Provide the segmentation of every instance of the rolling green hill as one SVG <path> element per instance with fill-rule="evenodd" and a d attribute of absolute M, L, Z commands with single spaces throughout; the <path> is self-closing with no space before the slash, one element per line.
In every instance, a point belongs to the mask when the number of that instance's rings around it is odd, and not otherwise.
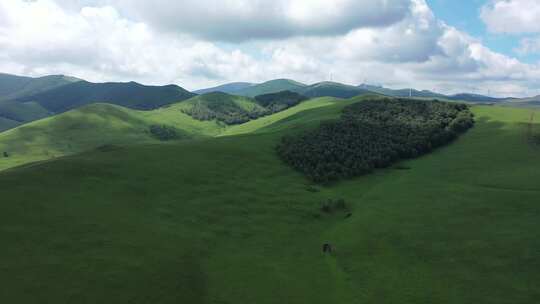
<path fill-rule="evenodd" d="M 37 78 L 24 77 L 5 74 L 0 74 L 0 117 L 3 121 L 0 125 L 0 131 L 6 130 L 16 126 L 93 103 L 106 102 L 131 108 L 144 110 L 153 109 L 190 98 L 196 95 L 174 85 L 164 86 L 145 86 L 134 82 L 126 83 L 92 83 L 71 77 L 56 75 Z"/>
<path fill-rule="evenodd" d="M 207 121 L 216 120 L 229 125 L 236 124 L 240 124 L 267 114 L 268 110 L 264 107 L 260 105 L 253 99 L 241 96 L 232 95 L 221 92 L 214 92 L 193 97 L 179 105 L 183 112 L 198 120 Z"/>
<path fill-rule="evenodd" d="M 236 92 L 234 93 L 237 95 L 252 97 L 265 94 L 281 92 L 282 91 L 287 91 L 298 92 L 303 89 L 306 85 L 293 80 L 285 79 L 276 79 L 260 84 L 254 85 Z"/>
<path fill-rule="evenodd" d="M 0 134 L 0 153 L 7 151 L 11 157 L 5 158 L 0 158 L 0 170 L 36 161 L 46 160 L 58 157 L 95 149 L 102 146 L 122 146 L 149 143 L 159 143 L 160 141 L 151 134 L 150 127 L 156 125 L 165 125 L 175 128 L 180 135 L 180 139 L 212 137 L 224 128 L 215 121 L 204 122 L 198 121 L 183 113 L 177 105 L 152 111 L 139 111 L 108 104 L 91 104 L 71 111 L 27 124 Z"/>
<path fill-rule="evenodd" d="M 217 92 L 221 92 L 230 94 L 234 94 L 241 90 L 242 90 L 246 89 L 255 85 L 256 84 L 244 82 L 233 82 L 235 83 L 230 83 L 222 85 L 215 87 L 198 90 L 194 91 L 194 93 L 199 94 L 203 94 Z"/>
<path fill-rule="evenodd" d="M 39 119 L 44 118 L 52 114 L 49 111 L 37 103 L 33 102 L 27 102 L 23 103 L 15 101 L 0 101 L 0 112 L 2 117 L 22 123 Z"/>
<path fill-rule="evenodd" d="M 81 81 L 67 85 L 35 95 L 23 97 L 17 100 L 21 102 L 36 102 L 49 111 L 59 113 L 85 105 L 90 103 L 103 102 L 119 105 L 131 108 L 144 110 L 153 109 L 169 104 L 189 99 L 195 95 L 176 85 L 160 86 L 146 86 L 134 82 L 124 83 L 93 83 L 85 81 Z"/>
<path fill-rule="evenodd" d="M 529 128 L 531 110 L 479 106 L 474 108 L 478 125 L 453 144 L 421 158 L 402 163 L 399 168 L 381 170 L 372 175 L 323 187 L 310 186 L 305 178 L 281 162 L 274 151 L 281 137 L 316 127 L 321 121 L 336 119 L 344 107 L 362 99 L 332 101 L 322 97 L 262 119 L 268 124 L 258 125 L 259 120 L 247 122 L 255 133 L 207 139 L 132 146 L 109 150 L 93 151 L 48 162 L 0 172 L 0 238 L 4 244 L 0 256 L 0 293 L 5 301 L 12 303 L 56 302 L 105 303 L 410 303 L 534 303 L 539 294 L 540 232 L 537 228 L 540 217 L 539 193 L 540 155 L 538 147 L 530 144 L 523 135 Z M 325 214 L 320 211 L 322 202 L 339 197 L 346 202 L 347 211 Z M 336 251 L 330 255 L 321 252 L 323 243 L 331 243 Z M 118 129 L 128 128 L 118 121 Z"/>
<path fill-rule="evenodd" d="M 329 98 L 322 103 L 318 100 L 304 102 L 288 110 L 269 116 L 254 120 L 260 114 L 271 114 L 268 110 L 260 105 L 253 99 L 221 93 L 211 93 L 198 96 L 186 101 L 149 111 L 140 111 L 109 104 L 92 104 L 54 116 L 27 124 L 0 134 L 0 153 L 5 151 L 10 154 L 10 158 L 0 158 L 0 170 L 36 161 L 41 161 L 94 149 L 106 145 L 125 145 L 161 142 L 149 132 L 151 126 L 171 126 L 184 135 L 180 139 L 209 137 L 226 134 L 244 133 L 248 130 L 256 130 L 270 121 L 283 118 L 308 108 L 333 104 Z M 251 123 L 234 126 L 230 126 L 217 119 L 217 115 L 224 119 L 246 118 Z M 202 115 L 213 115 L 211 119 L 203 120 L 195 119 L 186 113 L 192 110 Z M 10 127 L 11 121 L 0 121 L 1 125 Z"/>
<path fill-rule="evenodd" d="M 80 81 L 79 79 L 62 75 L 53 75 L 36 78 L 12 75 L 8 74 L 0 73 L 0 101 L 7 100 L 12 100 L 24 96 L 32 95 L 60 87 L 64 85 Z"/>
<path fill-rule="evenodd" d="M 49 111 L 38 104 L 31 102 L 23 103 L 13 100 L 21 97 L 40 93 L 79 81 L 78 79 L 61 75 L 54 75 L 35 78 L 12 75 L 0 73 L 0 132 L 17 126 L 24 123 L 46 117 L 50 115 Z"/>
<path fill-rule="evenodd" d="M 380 86 L 376 86 L 363 84 L 357 87 L 362 89 L 372 91 L 372 92 L 388 96 L 397 97 L 406 97 L 440 99 L 448 99 L 448 96 L 427 90 L 403 89 L 395 89 L 397 90 L 387 88 Z"/>
<path fill-rule="evenodd" d="M 14 128 L 19 125 L 20 125 L 20 123 L 16 121 L 1 117 L 0 118 L 0 132 L 13 128 Z"/>
<path fill-rule="evenodd" d="M 324 97 L 349 98 L 364 94 L 373 94 L 374 92 L 370 91 L 357 87 L 338 83 L 334 82 L 323 82 L 315 84 L 303 88 L 298 92 L 303 95 L 311 98 L 318 97 Z"/>
<path fill-rule="evenodd" d="M 255 102 L 265 108 L 269 110 L 270 113 L 276 113 L 291 107 L 297 105 L 302 102 L 308 100 L 308 98 L 304 96 L 294 92 L 288 91 L 281 91 L 281 92 L 265 94 L 261 95 L 255 97 Z"/>

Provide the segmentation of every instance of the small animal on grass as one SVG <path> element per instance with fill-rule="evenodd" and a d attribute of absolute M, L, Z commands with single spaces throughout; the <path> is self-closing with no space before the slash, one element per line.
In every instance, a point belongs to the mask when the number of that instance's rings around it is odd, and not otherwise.
<path fill-rule="evenodd" d="M 333 249 L 331 244 L 327 243 L 323 244 L 323 253 L 332 253 L 332 251 Z"/>

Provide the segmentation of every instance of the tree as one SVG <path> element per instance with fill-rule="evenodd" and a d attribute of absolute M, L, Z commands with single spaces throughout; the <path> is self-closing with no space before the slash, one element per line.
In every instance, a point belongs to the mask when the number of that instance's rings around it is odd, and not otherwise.
<path fill-rule="evenodd" d="M 5 158 L 9 157 L 9 156 L 8 152 L 5 152 L 4 150 L 3 155 Z"/>
<path fill-rule="evenodd" d="M 321 183 L 367 174 L 376 168 L 385 168 L 402 159 L 417 157 L 451 141 L 474 125 L 474 119 L 467 105 L 434 101 L 399 99 L 374 99 L 360 102 L 346 107 L 338 121 L 322 123 L 319 128 L 295 137 L 283 137 L 277 148 L 278 154 L 285 162 L 303 173 L 313 181 Z"/>

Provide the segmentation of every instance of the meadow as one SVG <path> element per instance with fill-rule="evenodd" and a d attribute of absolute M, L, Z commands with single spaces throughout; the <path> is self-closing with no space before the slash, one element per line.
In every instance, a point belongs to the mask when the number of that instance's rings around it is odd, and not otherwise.
<path fill-rule="evenodd" d="M 172 108 L 131 116 L 137 123 L 125 125 L 112 119 L 115 128 L 98 129 L 87 137 L 106 131 L 116 139 L 132 133 L 138 145 L 117 143 L 115 148 L 90 151 L 45 162 L 30 164 L 0 172 L 0 238 L 4 241 L 0 255 L 0 293 L 6 303 L 383 303 L 533 303 L 539 298 L 540 206 L 540 148 L 528 139 L 531 110 L 475 106 L 476 126 L 451 144 L 427 155 L 369 175 L 324 186 L 312 185 L 304 176 L 282 163 L 274 151 L 281 137 L 316 127 L 321 121 L 337 119 L 343 107 L 363 99 L 340 100 L 323 98 L 306 102 L 279 113 L 225 129 L 217 123 L 200 124 L 184 115 L 186 135 L 198 127 L 205 136 L 160 144 L 141 130 L 133 131 L 131 127 L 143 121 L 145 126 L 169 116 Z M 347 211 L 321 212 L 321 206 L 327 199 L 345 199 Z M 332 243 L 333 254 L 322 254 L 323 243 Z M 91 126 L 104 126 L 99 115 Z M 69 132 L 69 128 L 59 125 L 61 132 Z M 536 123 L 531 129 L 540 131 Z"/>

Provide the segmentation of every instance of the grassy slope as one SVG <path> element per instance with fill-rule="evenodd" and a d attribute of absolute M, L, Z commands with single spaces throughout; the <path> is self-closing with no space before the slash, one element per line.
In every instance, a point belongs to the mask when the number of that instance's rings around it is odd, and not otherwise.
<path fill-rule="evenodd" d="M 262 111 L 264 108 L 256 103 L 256 101 L 250 98 L 242 96 L 233 95 L 225 93 L 219 92 L 213 92 L 193 97 L 183 102 L 178 105 L 180 108 L 187 109 L 191 108 L 198 104 L 211 108 L 211 109 L 220 110 L 220 107 L 228 108 L 231 107 L 236 107 L 240 110 L 250 112 L 258 110 Z"/>
<path fill-rule="evenodd" d="M 235 92 L 235 94 L 250 97 L 254 97 L 260 95 L 279 92 L 284 91 L 290 91 L 297 92 L 303 89 L 307 85 L 292 80 L 286 79 L 276 79 L 260 84 L 254 85 L 242 90 Z"/>
<path fill-rule="evenodd" d="M 313 98 L 318 97 L 329 96 L 339 98 L 349 98 L 363 94 L 375 94 L 376 92 L 369 91 L 358 87 L 332 82 L 323 82 L 315 84 L 303 88 L 299 91 L 302 95 Z"/>
<path fill-rule="evenodd" d="M 19 122 L 1 117 L 0 118 L 0 132 L 13 128 L 14 128 L 20 124 Z"/>
<path fill-rule="evenodd" d="M 24 103 L 13 101 L 0 101 L 0 116 L 8 119 L 18 121 L 22 123 L 36 120 L 47 117 L 52 114 L 40 105 L 34 102 L 28 102 Z"/>
<path fill-rule="evenodd" d="M 184 102 L 150 111 L 138 111 L 118 106 L 107 104 L 93 104 L 55 116 L 21 126 L 15 129 L 0 133 L 0 152 L 7 151 L 12 155 L 8 158 L 0 158 L 0 170 L 29 163 L 82 152 L 107 144 L 122 145 L 129 145 L 145 143 L 159 143 L 148 132 L 149 125 L 162 124 L 172 126 L 192 137 L 208 137 L 248 133 L 302 111 L 315 107 L 330 105 L 333 99 L 329 98 L 321 98 L 306 102 L 282 112 L 251 121 L 246 124 L 232 126 L 228 127 L 222 123 L 215 121 L 199 121 L 182 112 L 190 103 L 199 101 L 200 96 Z M 246 98 L 235 96 L 234 102 L 240 107 L 249 111 L 259 106 Z M 0 121 L 1 128 L 4 124 L 9 127 L 10 121 Z"/>
<path fill-rule="evenodd" d="M 148 145 L 106 152 L 93 152 L 0 173 L 0 235 L 4 248 L 0 253 L 0 293 L 8 302 L 27 303 L 43 302 L 116 303 L 488 303 L 532 303 L 539 297 L 540 233 L 537 228 L 540 217 L 539 195 L 540 155 L 538 147 L 530 147 L 524 137 L 529 110 L 477 107 L 478 125 L 454 144 L 427 156 L 406 163 L 412 170 L 382 170 L 373 175 L 323 188 L 318 193 L 306 192 L 304 178 L 281 163 L 274 153 L 275 142 L 286 132 L 298 132 L 301 128 L 315 126 L 318 118 L 333 119 L 349 100 L 296 113 L 265 128 L 254 127 L 258 134 L 185 142 L 167 145 Z M 345 221 L 342 215 L 315 217 L 322 199 L 344 197 L 352 206 L 353 216 Z M 334 257 L 320 254 L 322 242 L 330 241 L 337 249 Z"/>
<path fill-rule="evenodd" d="M 150 111 L 138 111 L 108 104 L 92 104 L 85 107 L 24 125 L 0 134 L 0 152 L 8 151 L 11 156 L 7 158 L 0 158 L 0 170 L 28 163 L 81 152 L 94 149 L 104 144 L 125 145 L 152 143 L 159 143 L 148 132 L 149 126 L 155 124 L 166 124 L 177 128 L 188 137 L 196 137 L 213 136 L 223 128 L 215 122 L 199 122 L 184 114 L 176 106 Z"/>
<path fill-rule="evenodd" d="M 196 94 L 191 93 L 176 85 L 158 86 L 147 86 L 133 82 L 125 83 L 92 83 L 85 81 L 79 81 L 37 94 L 33 95 L 26 95 L 18 100 L 23 102 L 33 101 L 38 103 L 49 111 L 56 113 L 60 113 L 92 103 L 103 102 L 114 104 L 137 109 L 154 109 L 169 104 L 185 100 L 194 96 Z"/>
<path fill-rule="evenodd" d="M 9 100 L 46 91 L 55 88 L 81 80 L 74 78 L 61 75 L 53 75 L 36 78 L 26 77 L 7 74 L 0 73 L 0 100 Z"/>
<path fill-rule="evenodd" d="M 244 123 L 245 124 L 231 126 L 224 131 L 221 136 L 235 135 L 251 133 L 257 132 L 259 130 L 269 126 L 277 123 L 298 113 L 311 109 L 328 106 L 333 104 L 337 102 L 334 98 L 326 97 L 308 100 L 296 106 L 277 113 Z"/>

